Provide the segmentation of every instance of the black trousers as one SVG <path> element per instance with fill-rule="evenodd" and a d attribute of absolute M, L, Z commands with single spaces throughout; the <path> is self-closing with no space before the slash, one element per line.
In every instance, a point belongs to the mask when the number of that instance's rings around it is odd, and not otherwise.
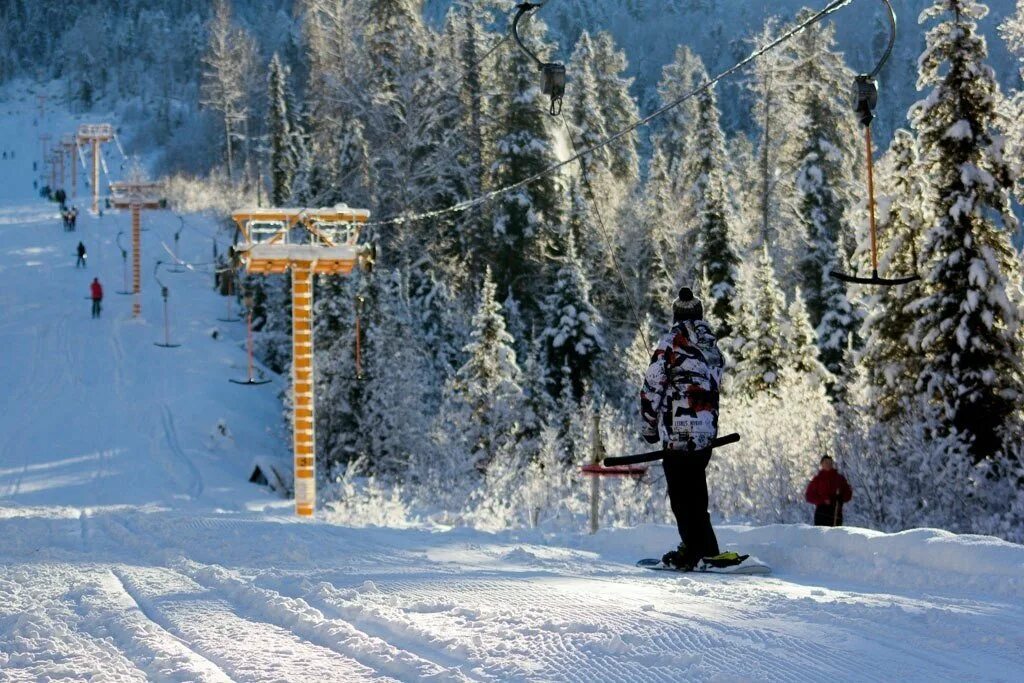
<path fill-rule="evenodd" d="M 664 459 L 663 464 L 671 506 L 681 538 L 686 547 L 686 554 L 695 559 L 716 555 L 720 552 L 716 536 L 712 527 L 708 510 L 709 499 L 706 475 L 706 468 L 710 460 L 711 452 L 701 455 L 677 456 Z"/>
<path fill-rule="evenodd" d="M 101 299 L 92 299 L 92 317 L 96 318 L 100 317 L 101 309 Z"/>
<path fill-rule="evenodd" d="M 842 506 L 837 510 L 834 504 L 816 505 L 814 516 L 814 526 L 843 526 L 843 521 Z"/>

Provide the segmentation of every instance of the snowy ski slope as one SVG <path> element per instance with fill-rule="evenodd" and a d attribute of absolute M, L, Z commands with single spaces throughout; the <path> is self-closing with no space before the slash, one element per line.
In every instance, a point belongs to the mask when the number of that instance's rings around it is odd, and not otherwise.
<path fill-rule="evenodd" d="M 151 274 L 179 223 L 170 212 L 144 214 L 143 321 L 130 319 L 130 297 L 118 296 L 123 272 L 115 234 L 128 228 L 128 214 L 81 215 L 77 233 L 63 233 L 55 208 L 31 195 L 31 164 L 35 133 L 29 100 L 0 107 L 0 148 L 16 148 L 16 158 L 0 165 L 0 681 L 77 680 L 110 681 L 759 681 L 1024 680 L 1024 546 L 927 530 L 891 535 L 853 529 L 822 530 L 801 526 L 723 528 L 722 544 L 755 553 L 775 567 L 772 577 L 676 576 L 636 569 L 633 560 L 663 551 L 675 542 L 673 528 L 653 526 L 597 534 L 520 532 L 499 534 L 431 528 L 353 528 L 292 518 L 289 505 L 245 481 L 252 456 L 287 453 L 276 389 L 232 386 L 226 379 L 245 376 L 242 325 L 214 322 L 225 310 L 207 274 L 163 274 L 171 289 L 174 350 L 153 346 L 162 336 L 161 300 Z M 208 260 L 212 221 L 189 215 L 181 250 L 190 261 Z M 88 282 L 98 274 L 108 292 L 102 319 L 89 319 Z M 89 250 L 88 269 L 75 270 L 73 248 L 81 238 Z M 51 116 L 54 135 L 70 127 L 70 118 Z"/>

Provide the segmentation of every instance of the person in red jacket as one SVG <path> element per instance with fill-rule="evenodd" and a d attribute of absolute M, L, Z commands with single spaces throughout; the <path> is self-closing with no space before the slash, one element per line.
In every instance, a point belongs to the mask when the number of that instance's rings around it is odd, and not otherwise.
<path fill-rule="evenodd" d="M 101 303 L 103 296 L 103 290 L 97 276 L 92 282 L 90 286 L 90 290 L 92 302 L 92 317 L 96 318 L 100 317 L 101 307 Z"/>
<path fill-rule="evenodd" d="M 821 458 L 819 473 L 812 478 L 805 492 L 806 502 L 815 505 L 814 526 L 842 526 L 843 522 L 842 511 L 842 505 L 852 500 L 852 490 L 846 479 L 834 468 L 834 461 L 830 456 L 826 455 Z"/>

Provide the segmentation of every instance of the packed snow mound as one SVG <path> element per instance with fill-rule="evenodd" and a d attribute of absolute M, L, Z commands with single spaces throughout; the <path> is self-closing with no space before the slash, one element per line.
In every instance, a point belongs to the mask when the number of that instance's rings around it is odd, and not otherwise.
<path fill-rule="evenodd" d="M 754 555 L 772 566 L 776 574 L 819 580 L 824 577 L 885 589 L 907 589 L 960 593 L 966 589 L 976 593 L 1024 599 L 1024 546 L 988 536 L 960 535 L 937 529 L 915 529 L 892 534 L 854 527 L 832 528 L 779 524 L 758 527 L 729 525 L 716 528 L 721 547 Z M 677 540 L 675 528 L 659 525 L 645 525 L 628 531 L 606 530 L 583 541 L 582 546 L 606 556 L 623 560 L 638 559 L 637 548 L 669 549 Z"/>

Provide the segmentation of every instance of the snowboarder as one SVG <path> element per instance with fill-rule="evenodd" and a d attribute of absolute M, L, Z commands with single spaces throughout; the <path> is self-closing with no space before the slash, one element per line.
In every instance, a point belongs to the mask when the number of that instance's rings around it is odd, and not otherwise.
<path fill-rule="evenodd" d="M 805 493 L 805 497 L 808 503 L 815 505 L 814 526 L 842 526 L 843 522 L 842 511 L 842 505 L 852 500 L 852 489 L 845 478 L 835 469 L 833 460 L 830 456 L 826 455 L 820 459 L 820 470 L 809 483 Z"/>
<path fill-rule="evenodd" d="M 97 276 L 92 282 L 90 286 L 90 292 L 92 303 L 92 318 L 99 318 L 101 311 L 101 304 L 103 296 L 103 290 Z"/>
<path fill-rule="evenodd" d="M 724 361 L 710 326 L 703 318 L 703 306 L 689 288 L 682 288 L 673 306 L 673 324 L 670 332 L 661 339 L 646 374 L 641 396 L 642 437 L 650 444 L 661 442 L 665 449 L 704 450 L 718 434 L 719 389 Z M 705 471 L 711 456 L 711 450 L 697 453 L 665 457 L 663 464 L 671 506 L 682 541 L 677 548 L 664 555 L 661 562 L 678 569 L 693 570 L 702 559 L 719 556 L 719 546 L 708 514 L 708 491 Z"/>
<path fill-rule="evenodd" d="M 77 247 L 77 255 L 76 268 L 79 267 L 86 268 L 86 256 L 87 258 L 86 249 L 84 245 L 80 240 Z"/>

